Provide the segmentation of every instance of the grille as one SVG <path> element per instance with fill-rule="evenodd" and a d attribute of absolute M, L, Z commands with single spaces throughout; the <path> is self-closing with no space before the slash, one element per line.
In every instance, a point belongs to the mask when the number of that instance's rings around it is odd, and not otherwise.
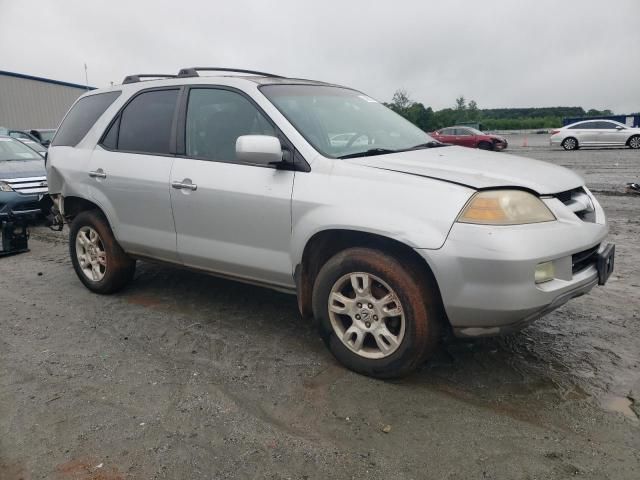
<path fill-rule="evenodd" d="M 574 274 L 583 270 L 589 266 L 596 263 L 597 259 L 597 253 L 600 245 L 598 245 L 587 250 L 582 251 L 572 255 L 572 273 Z"/>
<path fill-rule="evenodd" d="M 1 180 L 6 183 L 17 192 L 25 195 L 30 194 L 47 193 L 48 189 L 45 175 L 40 177 L 13 178 L 9 179 L 0 179 Z"/>
<path fill-rule="evenodd" d="M 555 197 L 558 199 L 574 213 L 577 217 L 586 222 L 595 222 L 595 209 L 590 197 L 582 187 L 581 187 L 556 194 Z"/>

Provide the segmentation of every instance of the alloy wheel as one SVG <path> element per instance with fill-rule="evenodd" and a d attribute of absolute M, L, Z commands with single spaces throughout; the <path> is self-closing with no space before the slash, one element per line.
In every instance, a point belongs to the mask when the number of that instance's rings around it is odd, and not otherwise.
<path fill-rule="evenodd" d="M 402 343 L 405 333 L 406 322 L 403 309 L 398 297 L 391 287 L 377 276 L 363 272 L 355 272 L 344 275 L 337 280 L 330 291 L 328 304 L 329 318 L 335 334 L 348 349 L 360 356 L 371 359 L 378 359 L 387 357 L 395 352 Z"/>
<path fill-rule="evenodd" d="M 76 236 L 76 256 L 81 270 L 86 277 L 93 282 L 99 282 L 104 278 L 107 266 L 107 257 L 103 242 L 96 230 L 89 226 L 82 226 L 79 230 Z"/>

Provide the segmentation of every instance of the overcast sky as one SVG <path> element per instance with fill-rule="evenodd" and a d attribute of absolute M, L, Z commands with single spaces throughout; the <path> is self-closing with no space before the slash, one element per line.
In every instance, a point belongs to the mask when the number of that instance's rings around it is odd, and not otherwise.
<path fill-rule="evenodd" d="M 585 0 L 523 1 L 505 0 L 458 1 L 390 0 L 385 2 L 346 0 L 208 0 L 157 1 L 149 0 L 64 0 L 48 1 L 0 0 L 0 69 L 84 84 L 84 62 L 88 65 L 89 83 L 98 87 L 121 82 L 125 75 L 135 73 L 176 73 L 181 66 L 223 66 L 261 70 L 285 75 L 323 80 L 355 87 L 384 102 L 390 99 L 397 88 L 405 88 L 413 99 L 438 109 L 453 105 L 457 95 L 476 100 L 480 107 L 575 106 L 600 109 L 609 108 L 620 114 L 640 110 L 640 0 Z"/>

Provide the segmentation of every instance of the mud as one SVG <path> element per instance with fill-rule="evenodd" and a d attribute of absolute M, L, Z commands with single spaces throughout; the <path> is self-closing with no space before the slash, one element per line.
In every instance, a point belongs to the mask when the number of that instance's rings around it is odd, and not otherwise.
<path fill-rule="evenodd" d="M 522 147 L 510 139 L 510 151 L 575 168 L 598 194 L 611 222 L 610 241 L 617 243 L 616 271 L 607 286 L 574 300 L 518 334 L 510 337 L 444 344 L 434 359 L 409 378 L 391 382 L 376 381 L 347 371 L 333 360 L 309 324 L 299 317 L 294 297 L 159 265 L 140 263 L 133 284 L 119 295 L 99 296 L 86 291 L 72 271 L 65 234 L 34 230 L 29 253 L 0 260 L 0 479 L 171 479 L 230 478 L 311 479 L 341 478 L 370 479 L 566 479 L 640 479 L 640 241 L 640 197 L 623 196 L 624 183 L 640 178 L 640 153 L 628 150 L 554 151 L 542 145 Z"/>

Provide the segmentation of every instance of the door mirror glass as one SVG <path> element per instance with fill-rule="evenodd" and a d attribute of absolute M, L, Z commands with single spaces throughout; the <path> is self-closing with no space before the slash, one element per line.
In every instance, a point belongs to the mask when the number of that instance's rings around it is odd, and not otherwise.
<path fill-rule="evenodd" d="M 625 128 L 619 125 L 615 127 L 617 131 L 618 130 L 622 130 Z"/>
<path fill-rule="evenodd" d="M 236 160 L 253 164 L 271 164 L 276 165 L 282 162 L 283 158 L 283 153 L 280 141 L 277 137 L 264 135 L 242 135 L 237 138 L 236 143 Z"/>

